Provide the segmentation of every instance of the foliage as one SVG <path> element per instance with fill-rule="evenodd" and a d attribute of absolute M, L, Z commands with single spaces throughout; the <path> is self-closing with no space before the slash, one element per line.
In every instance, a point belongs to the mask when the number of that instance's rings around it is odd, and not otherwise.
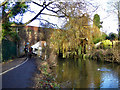
<path fill-rule="evenodd" d="M 108 35 L 106 33 L 102 32 L 102 40 L 105 40 Z"/>
<path fill-rule="evenodd" d="M 55 47 L 53 48 L 55 51 L 55 52 L 59 53 L 57 54 L 61 53 L 63 54 L 63 58 L 68 57 L 72 55 L 73 56 L 80 55 L 82 52 L 81 51 L 85 44 L 86 46 L 86 43 L 89 43 L 90 45 L 91 41 L 90 30 L 91 29 L 89 25 L 87 25 L 89 21 L 87 20 L 89 20 L 89 16 L 86 14 L 87 15 L 83 14 L 83 17 L 79 19 L 77 18 L 71 18 L 70 16 L 69 20 L 65 26 L 66 30 L 58 30 L 54 31 L 51 37 L 51 47 Z M 84 39 L 89 39 L 89 41 L 83 42 L 86 40 Z"/>
<path fill-rule="evenodd" d="M 12 22 L 8 22 L 10 21 L 3 23 L 2 26 L 3 26 L 2 29 L 2 39 L 7 39 L 13 41 L 18 41 L 20 39 L 16 30 L 9 26 L 13 23 Z"/>
<path fill-rule="evenodd" d="M 49 65 L 47 61 L 41 61 L 41 60 L 37 58 L 36 62 L 38 71 L 40 71 L 40 73 L 35 75 L 38 75 L 35 77 L 35 81 L 38 83 L 35 84 L 35 88 L 46 88 L 47 90 L 47 88 L 51 89 L 56 88 L 60 88 L 60 85 L 56 82 L 54 77 L 52 73 L 50 72 L 52 72 L 50 68 L 50 64 L 51 66 L 50 62 Z"/>
<path fill-rule="evenodd" d="M 100 22 L 100 16 L 97 14 L 95 14 L 93 20 L 93 28 L 92 32 L 93 34 L 93 38 L 92 39 L 94 44 L 95 44 L 103 40 L 104 39 L 104 35 L 106 34 L 102 34 L 100 31 L 101 26 L 102 27 L 101 23 L 102 25 L 102 22 Z"/>
<path fill-rule="evenodd" d="M 102 22 L 100 22 L 100 16 L 97 14 L 95 14 L 93 20 L 94 25 L 96 25 L 99 29 L 103 26 L 102 25 L 101 26 Z"/>
<path fill-rule="evenodd" d="M 120 29 L 118 32 L 118 40 L 120 40 Z"/>
<path fill-rule="evenodd" d="M 97 26 L 93 24 L 92 31 L 91 29 L 92 35 L 92 40 L 94 44 L 95 44 L 102 40 L 102 34 L 100 30 Z"/>
<path fill-rule="evenodd" d="M 14 17 L 19 14 L 23 15 L 23 13 L 25 13 L 27 11 L 28 5 L 24 4 L 26 3 L 16 2 L 14 5 L 10 14 L 11 17 Z M 8 5 L 7 8 L 9 8 Z"/>
<path fill-rule="evenodd" d="M 17 23 L 22 23 L 20 22 L 14 22 L 10 21 L 10 18 L 15 18 L 15 16 L 19 14 L 19 15 L 23 15 L 23 13 L 25 13 L 28 7 L 28 5 L 26 5 L 25 1 L 24 3 L 22 2 L 8 2 L 4 5 L 3 6 L 2 11 L 3 11 L 2 15 L 3 13 L 2 18 L 2 38 L 5 39 L 9 39 L 10 36 L 14 42 L 15 41 L 19 40 L 19 38 L 17 32 L 15 30 L 11 29 L 11 25 Z"/>
<path fill-rule="evenodd" d="M 66 24 L 65 22 L 63 29 L 65 30 L 58 30 L 54 31 L 52 35 L 51 36 L 51 42 L 50 46 L 54 49 L 54 51 L 58 53 L 58 54 L 61 53 L 63 54 L 63 58 L 74 56 L 80 55 L 85 53 L 84 50 L 86 50 L 90 47 L 91 48 L 93 44 L 93 41 L 97 38 L 101 37 L 101 33 L 99 28 L 98 28 L 94 23 L 92 28 L 89 24 L 90 22 L 90 18 L 88 13 L 83 13 L 82 10 L 84 11 L 84 8 L 81 6 L 78 10 L 77 3 L 65 3 L 65 10 L 62 11 L 65 12 L 66 15 L 68 15 L 67 20 Z M 86 47 L 89 46 L 88 48 Z"/>
<path fill-rule="evenodd" d="M 100 30 L 100 28 L 103 26 L 101 24 L 104 22 L 100 22 L 100 16 L 97 14 L 95 14 L 93 20 L 93 31 L 92 29 L 93 37 L 93 43 L 95 44 L 103 40 L 105 40 L 106 34 L 105 33 L 101 33 Z"/>
<path fill-rule="evenodd" d="M 101 41 L 106 40 L 107 36 L 108 38 L 107 34 L 106 34 L 102 32 L 102 35 L 101 35 L 97 37 L 97 34 L 95 38 L 93 38 L 93 43 L 95 44 Z"/>
<path fill-rule="evenodd" d="M 109 36 L 110 41 L 111 40 L 115 40 L 118 39 L 118 35 L 115 33 L 110 33 Z"/>
<path fill-rule="evenodd" d="M 112 42 L 109 40 L 105 40 L 101 42 L 103 43 L 101 44 L 103 48 L 112 48 Z"/>
<path fill-rule="evenodd" d="M 92 54 L 92 59 L 95 60 L 106 61 L 110 62 L 114 62 L 120 64 L 120 58 L 119 60 L 120 56 L 120 49 L 119 51 L 120 47 L 119 49 L 120 45 L 118 43 L 118 46 L 113 47 L 115 48 L 102 49 L 96 50 L 96 48 L 93 52 L 92 50 L 91 56 Z M 109 42 L 109 41 L 108 40 L 108 42 Z"/>

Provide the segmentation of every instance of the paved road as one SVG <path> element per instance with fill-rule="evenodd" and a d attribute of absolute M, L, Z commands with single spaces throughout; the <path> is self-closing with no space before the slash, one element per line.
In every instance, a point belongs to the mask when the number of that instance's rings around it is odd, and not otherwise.
<path fill-rule="evenodd" d="M 21 57 L 23 58 L 17 58 L 11 61 L 8 61 L 4 63 L 2 63 L 2 72 L 3 72 L 10 69 L 11 68 L 12 68 L 20 64 L 26 60 L 26 57 Z"/>
<path fill-rule="evenodd" d="M 31 86 L 32 82 L 32 80 L 31 79 L 34 73 L 36 68 L 35 63 L 35 59 L 33 58 L 31 59 L 30 59 L 26 62 L 20 66 L 2 75 L 2 88 L 26 88 Z"/>

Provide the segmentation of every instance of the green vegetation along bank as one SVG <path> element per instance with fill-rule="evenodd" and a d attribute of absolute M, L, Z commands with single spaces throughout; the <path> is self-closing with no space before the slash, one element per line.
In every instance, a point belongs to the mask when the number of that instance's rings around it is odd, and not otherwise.
<path fill-rule="evenodd" d="M 117 63 L 120 64 L 120 45 L 119 42 L 116 45 L 111 46 L 108 44 L 108 42 L 106 44 L 104 42 L 102 45 L 103 48 L 93 49 L 93 51 L 91 52 L 91 56 L 93 60 L 97 60 L 97 61 L 107 61 L 107 62 Z M 105 42 L 105 41 L 104 41 Z M 110 44 L 111 44 L 111 43 Z"/>

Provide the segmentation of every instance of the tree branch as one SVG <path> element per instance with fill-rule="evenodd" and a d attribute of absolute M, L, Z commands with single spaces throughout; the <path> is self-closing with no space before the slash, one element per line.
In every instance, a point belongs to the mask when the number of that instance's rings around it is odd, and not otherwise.
<path fill-rule="evenodd" d="M 57 25 L 57 24 L 50 23 L 48 20 L 37 18 L 38 20 L 42 20 L 46 22 L 55 26 L 59 29 L 60 29 Z"/>
<path fill-rule="evenodd" d="M 55 13 L 59 12 L 60 10 L 55 11 L 50 9 L 46 8 L 48 10 Z"/>
<path fill-rule="evenodd" d="M 6 4 L 9 0 L 5 0 L 4 2 L 0 4 L 0 7 Z"/>
<path fill-rule="evenodd" d="M 15 10 L 13 9 L 12 9 L 7 12 L 5 17 L 9 18 L 10 17 L 9 13 L 10 15 L 11 11 Z M 26 2 L 24 2 L 19 3 L 22 4 Z"/>
<path fill-rule="evenodd" d="M 32 13 L 35 13 L 36 14 L 34 11 L 28 10 L 26 10 Z"/>
<path fill-rule="evenodd" d="M 46 7 L 53 3 L 54 2 L 49 2 L 47 5 L 43 6 L 43 10 L 42 8 L 39 13 L 33 18 L 24 24 L 25 25 L 29 24 L 31 22 L 37 18 L 42 12 Z M 43 4 L 44 4 L 44 3 L 43 2 Z"/>
<path fill-rule="evenodd" d="M 43 5 L 41 5 L 33 1 L 32 0 L 33 3 L 41 7 L 43 7 Z"/>
<path fill-rule="evenodd" d="M 61 18 L 66 17 L 64 15 L 58 16 L 59 15 L 55 15 L 44 13 L 40 13 L 42 14 L 52 16 L 59 17 L 63 17 Z"/>

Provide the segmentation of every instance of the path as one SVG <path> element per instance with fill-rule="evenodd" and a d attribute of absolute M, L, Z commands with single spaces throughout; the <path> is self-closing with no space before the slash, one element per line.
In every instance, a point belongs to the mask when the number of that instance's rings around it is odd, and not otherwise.
<path fill-rule="evenodd" d="M 31 79 L 34 73 L 36 68 L 34 60 L 35 62 L 35 59 L 33 58 L 31 59 L 30 59 L 26 62 L 18 67 L 12 70 L 11 70 L 8 72 L 2 75 L 2 88 L 26 88 L 31 86 L 32 84 L 32 80 Z"/>

